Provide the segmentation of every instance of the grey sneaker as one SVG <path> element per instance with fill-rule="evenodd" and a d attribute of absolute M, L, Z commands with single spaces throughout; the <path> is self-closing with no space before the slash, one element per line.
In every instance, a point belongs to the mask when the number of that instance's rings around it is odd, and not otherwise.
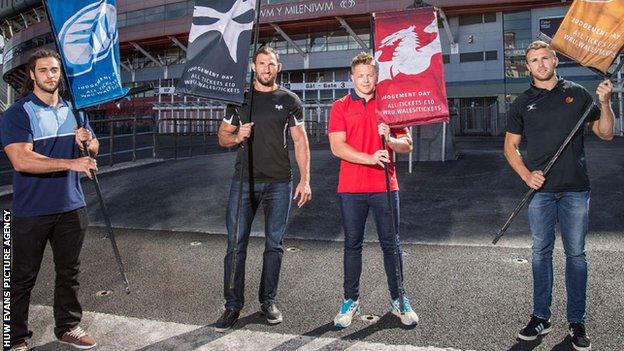
<path fill-rule="evenodd" d="M 275 302 L 270 301 L 263 303 L 262 302 L 260 312 L 266 317 L 269 324 L 278 324 L 283 321 L 283 317 Z"/>

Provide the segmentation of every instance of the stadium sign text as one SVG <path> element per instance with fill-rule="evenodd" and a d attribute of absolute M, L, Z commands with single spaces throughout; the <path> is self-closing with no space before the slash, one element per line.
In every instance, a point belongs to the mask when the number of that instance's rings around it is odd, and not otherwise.
<path fill-rule="evenodd" d="M 337 16 L 369 13 L 379 11 L 402 10 L 413 4 L 413 0 L 311 0 L 294 3 L 290 2 L 270 5 L 263 5 L 260 12 L 261 18 L 261 22 L 267 23 L 301 19 Z"/>

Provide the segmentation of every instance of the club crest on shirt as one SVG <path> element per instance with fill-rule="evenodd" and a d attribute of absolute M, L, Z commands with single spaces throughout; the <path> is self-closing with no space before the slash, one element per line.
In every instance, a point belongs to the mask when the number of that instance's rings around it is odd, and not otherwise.
<path fill-rule="evenodd" d="M 536 104 L 535 103 L 527 105 L 527 112 L 529 111 L 536 110 Z"/>
<path fill-rule="evenodd" d="M 276 110 L 281 111 L 283 109 L 283 105 L 277 105 L 276 103 L 275 108 Z"/>
<path fill-rule="evenodd" d="M 565 98 L 565 101 L 567 104 L 571 104 L 574 100 L 574 98 L 570 96 L 569 96 Z"/>

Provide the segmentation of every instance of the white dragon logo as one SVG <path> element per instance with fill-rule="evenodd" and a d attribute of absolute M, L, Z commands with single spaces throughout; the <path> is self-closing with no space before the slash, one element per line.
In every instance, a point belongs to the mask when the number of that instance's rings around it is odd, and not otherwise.
<path fill-rule="evenodd" d="M 435 33 L 437 37 L 428 44 L 424 46 L 420 46 L 420 39 L 418 35 L 414 30 L 416 26 L 412 26 L 400 30 L 388 36 L 382 40 L 379 49 L 374 55 L 379 67 L 378 82 L 391 79 L 401 73 L 408 75 L 413 75 L 418 74 L 428 69 L 430 65 L 431 57 L 435 54 L 441 52 L 441 46 L 438 37 L 437 19 L 435 19 L 423 30 L 427 33 Z M 400 41 L 392 55 L 392 61 L 379 61 L 384 49 L 394 44 L 398 41 Z"/>

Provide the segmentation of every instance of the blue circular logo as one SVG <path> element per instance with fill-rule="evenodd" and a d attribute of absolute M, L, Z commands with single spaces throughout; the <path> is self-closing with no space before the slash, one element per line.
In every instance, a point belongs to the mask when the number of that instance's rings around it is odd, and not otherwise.
<path fill-rule="evenodd" d="M 59 43 L 63 50 L 66 61 L 66 70 L 68 75 L 74 77 L 90 72 L 96 62 L 106 58 L 112 51 L 117 40 L 116 21 L 116 8 L 103 0 L 84 7 L 65 22 L 59 34 Z"/>

